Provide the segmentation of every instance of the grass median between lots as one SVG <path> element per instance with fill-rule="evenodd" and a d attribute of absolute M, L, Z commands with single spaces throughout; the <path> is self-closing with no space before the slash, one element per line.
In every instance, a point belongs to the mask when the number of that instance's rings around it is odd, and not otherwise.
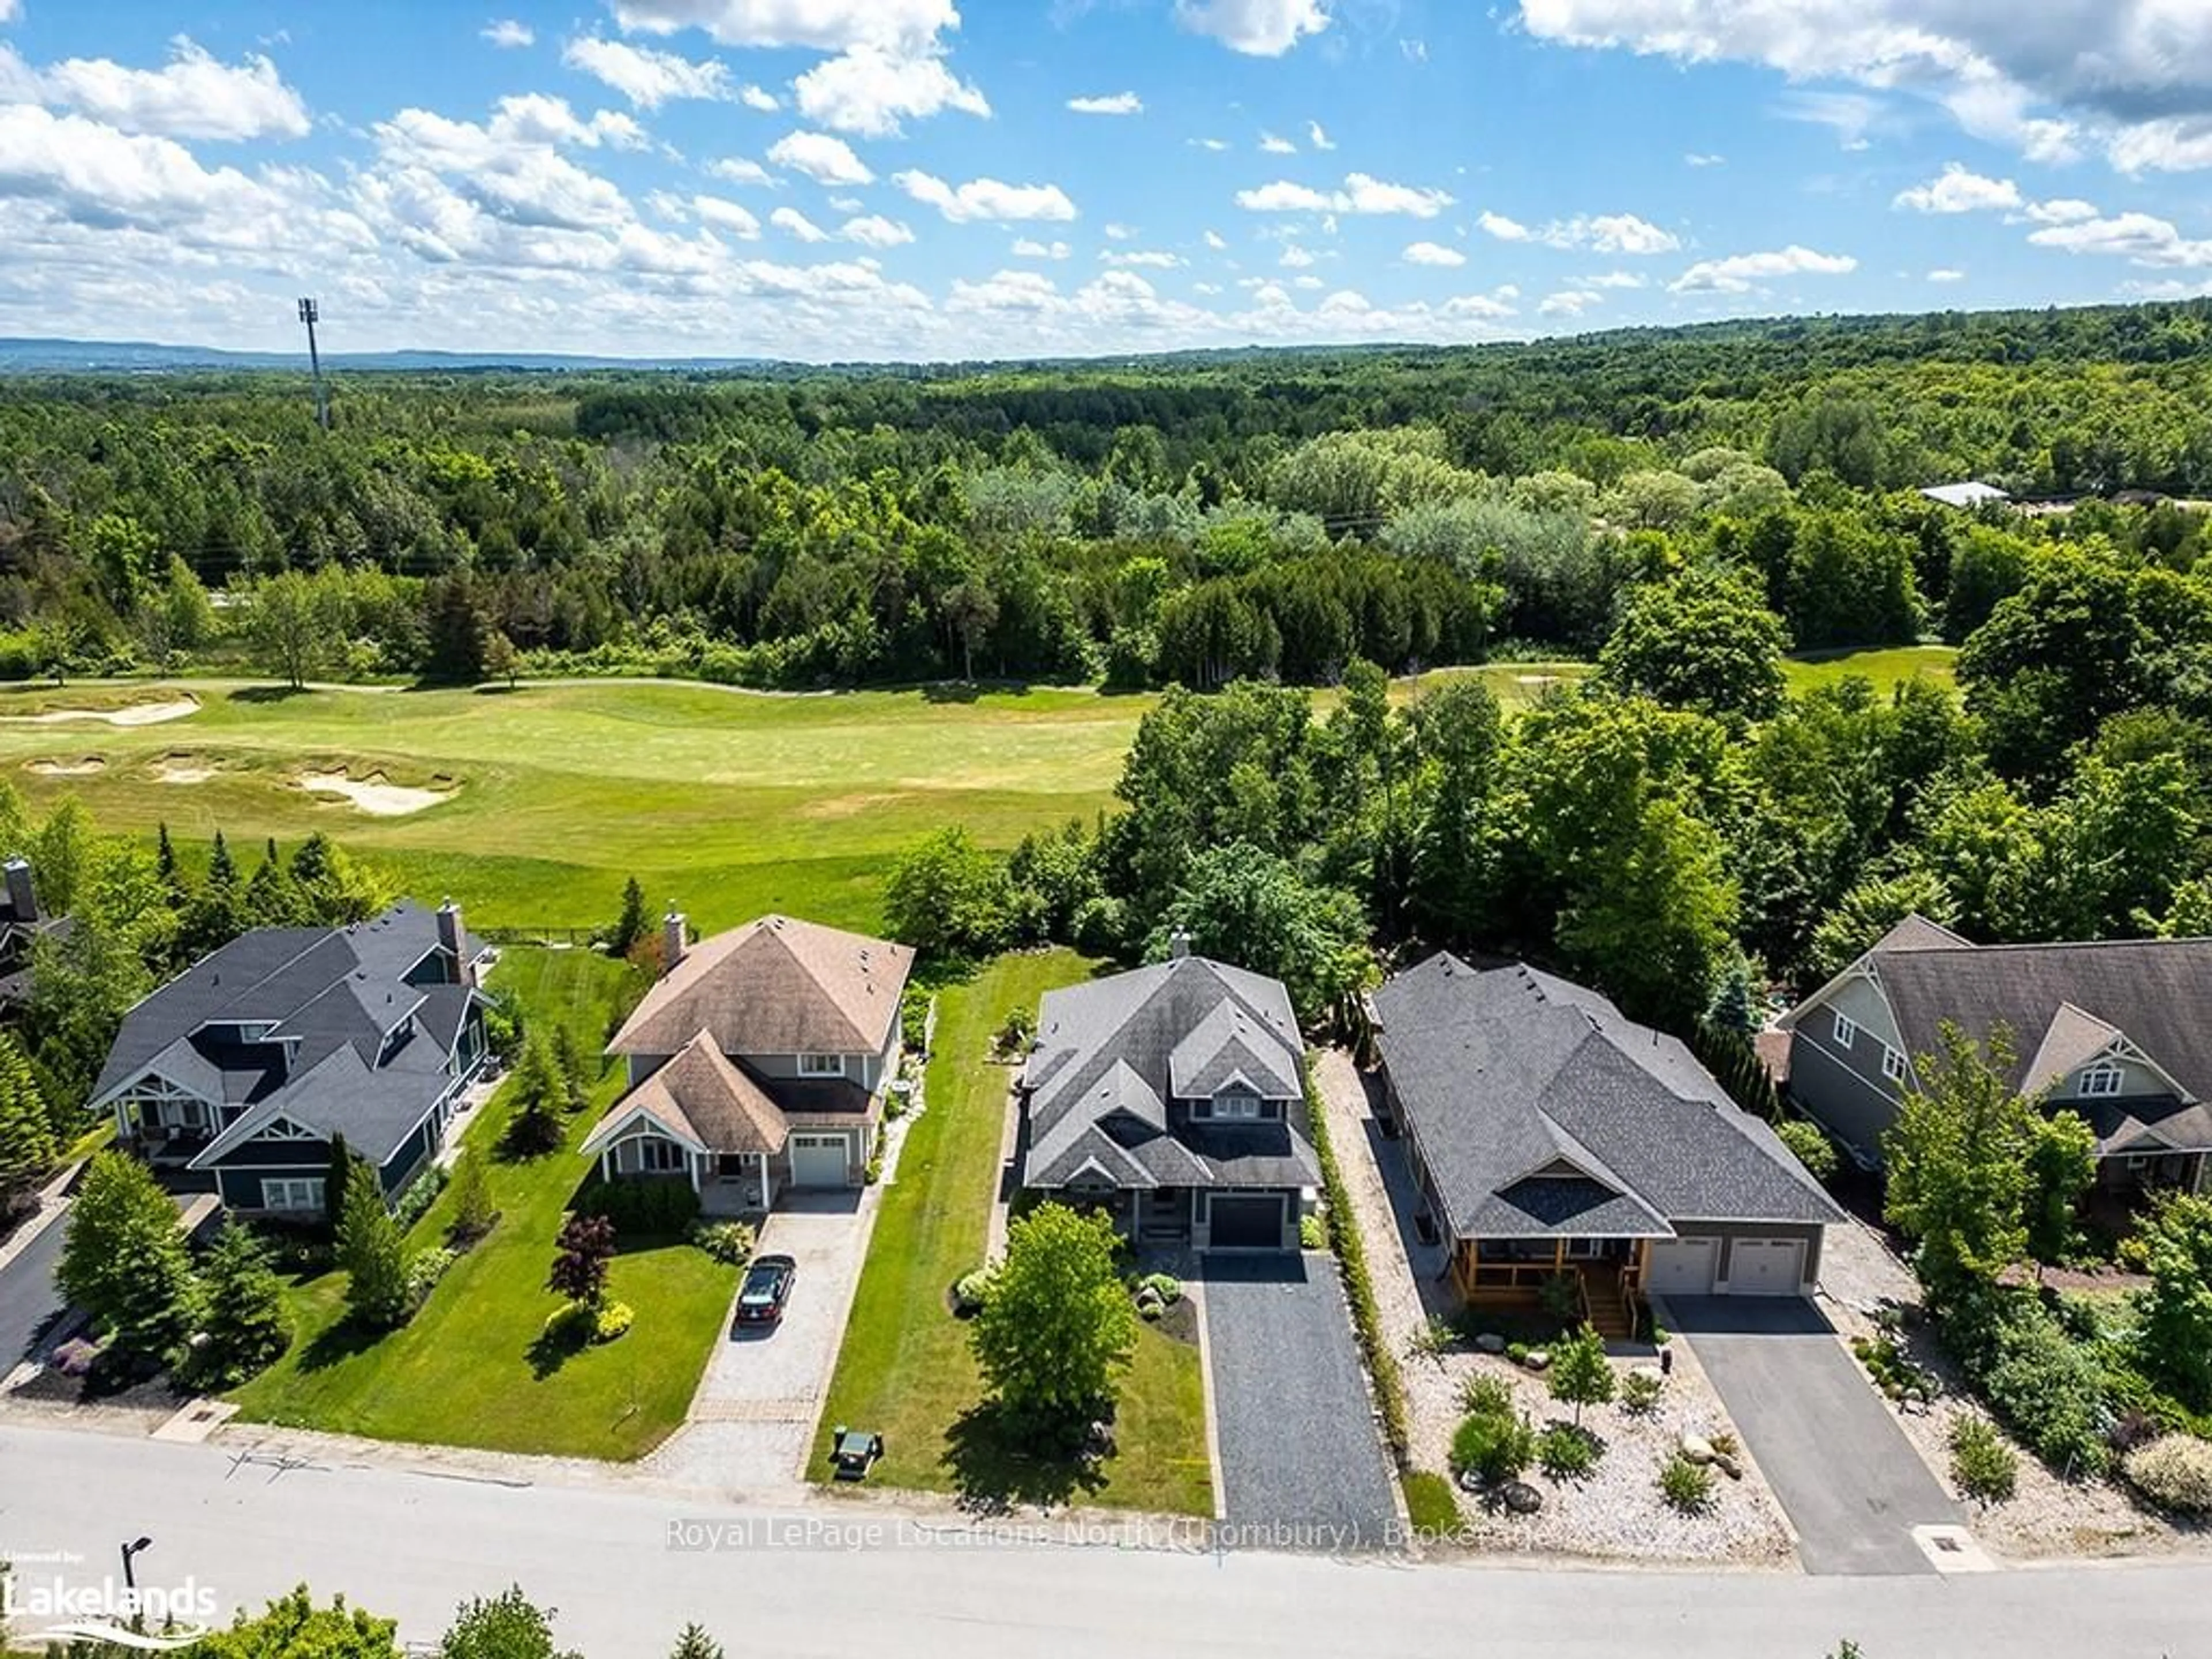
<path fill-rule="evenodd" d="M 830 1431 L 839 1424 L 884 1433 L 888 1450 L 871 1479 L 878 1483 L 1017 1501 L 1082 1502 L 1206 1516 L 1212 1510 L 1198 1348 L 1142 1325 L 1115 1419 L 1118 1450 L 1088 1484 L 1063 1465 L 1030 1461 L 995 1431 L 964 1324 L 949 1311 L 949 1287 L 984 1261 L 1012 1071 L 989 1059 L 993 1036 L 1015 1007 L 1033 1006 L 1044 990 L 1085 978 L 1090 964 L 1071 952 L 1056 951 L 1001 957 L 971 980 L 941 991 L 925 1111 L 909 1129 L 893 1182 L 885 1189 L 810 1466 L 817 1479 L 827 1479 Z"/>
<path fill-rule="evenodd" d="M 510 1114 L 511 1090 L 503 1088 L 465 1133 L 469 1157 L 485 1157 L 498 1225 L 454 1265 L 408 1326 L 372 1339 L 343 1318 L 344 1274 L 329 1270 L 293 1285 L 289 1298 L 296 1337 L 285 1358 L 232 1395 L 246 1419 L 384 1439 L 612 1459 L 636 1458 L 681 1424 L 730 1304 L 737 1273 L 681 1240 L 620 1240 L 610 1274 L 610 1295 L 635 1310 L 635 1325 L 618 1341 L 550 1357 L 538 1338 L 560 1299 L 544 1286 L 562 1213 L 588 1170 L 574 1150 L 622 1085 L 618 1067 L 600 1078 L 590 1108 L 570 1121 L 566 1146 L 545 1157 L 509 1163 L 495 1155 Z M 495 986 L 516 996 L 528 1020 L 569 1023 L 589 1054 L 603 1042 L 606 1018 L 635 989 L 634 970 L 586 951 L 511 950 L 495 971 Z M 451 1214 L 451 1193 L 441 1195 L 409 1234 L 410 1249 L 441 1244 Z"/>

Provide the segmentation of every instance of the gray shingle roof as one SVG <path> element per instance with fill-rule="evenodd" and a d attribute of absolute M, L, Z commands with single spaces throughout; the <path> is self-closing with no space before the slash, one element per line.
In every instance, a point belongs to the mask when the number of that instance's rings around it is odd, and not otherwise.
<path fill-rule="evenodd" d="M 1663 1237 L 1683 1221 L 1826 1222 L 1839 1213 L 1765 1125 L 1737 1108 L 1680 1041 L 1630 1020 L 1599 993 L 1522 965 L 1480 971 L 1443 952 L 1389 981 L 1374 994 L 1380 1051 L 1451 1229 L 1457 1237 L 1568 1236 Z"/>
<path fill-rule="evenodd" d="M 2212 1148 L 2212 939 L 2077 942 L 2014 945 L 1897 945 L 1894 933 L 1871 952 L 1871 965 L 1911 1054 L 1939 1053 L 1941 1026 L 1948 1020 L 1981 1042 L 2001 1024 L 2010 1029 L 2015 1053 L 2009 1083 L 2023 1090 L 2046 1086 L 2105 1046 L 2094 1039 L 2100 1025 L 2115 1029 L 2180 1086 L 2180 1097 L 2135 1098 L 2092 1112 L 2087 1103 L 2068 1103 L 2089 1116 L 2106 1152 L 2124 1151 L 2145 1125 L 2167 1146 Z"/>
<path fill-rule="evenodd" d="M 95 1108 L 152 1072 L 215 1103 L 247 1109 L 199 1155 L 199 1163 L 216 1158 L 280 1115 L 326 1134 L 343 1133 L 351 1147 L 380 1164 L 406 1139 L 451 1081 L 446 1069 L 473 994 L 461 983 L 410 984 L 404 976 L 439 948 L 437 918 L 417 904 L 403 901 L 369 922 L 338 928 L 253 929 L 211 953 L 127 1012 L 93 1093 Z M 412 1016 L 413 1033 L 387 1048 L 387 1039 Z M 267 1028 L 248 1041 L 238 1027 Z M 474 959 L 482 947 L 469 939 L 465 946 Z"/>
<path fill-rule="evenodd" d="M 1301 1041 L 1286 990 L 1278 981 L 1205 957 L 1186 957 L 1046 994 L 1041 1002 L 1037 1046 L 1024 1069 L 1030 1124 L 1024 1179 L 1030 1186 L 1063 1185 L 1090 1158 L 1125 1185 L 1305 1187 L 1319 1182 L 1316 1160 L 1304 1137 L 1285 1120 L 1221 1125 L 1194 1124 L 1175 1100 L 1212 1092 L 1239 1074 L 1264 1098 L 1294 1101 L 1299 1093 Z M 1123 1164 L 1139 1173 L 1124 1179 Z"/>

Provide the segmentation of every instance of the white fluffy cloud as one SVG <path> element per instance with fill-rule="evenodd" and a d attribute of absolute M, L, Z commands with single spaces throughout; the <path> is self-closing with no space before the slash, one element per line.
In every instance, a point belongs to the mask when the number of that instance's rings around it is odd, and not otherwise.
<path fill-rule="evenodd" d="M 613 12 L 623 28 L 664 35 L 696 27 L 726 46 L 801 48 L 834 53 L 866 46 L 900 52 L 932 49 L 942 32 L 957 27 L 960 17 L 952 0 L 615 0 Z"/>
<path fill-rule="evenodd" d="M 1603 295 L 1592 289 L 1582 289 L 1563 290 L 1553 293 L 1539 302 L 1537 308 L 1540 315 L 1578 318 L 1589 310 L 1603 302 Z"/>
<path fill-rule="evenodd" d="M 494 21 L 480 31 L 481 37 L 496 47 L 503 49 L 518 49 L 528 47 L 535 44 L 535 32 L 527 25 L 515 19 L 501 19 Z"/>
<path fill-rule="evenodd" d="M 2212 240 L 2185 238 L 2171 222 L 2140 212 L 2129 212 L 2045 227 L 2029 234 L 2029 242 L 2075 254 L 2099 254 L 2124 258 L 2141 266 L 2192 268 L 2212 266 Z"/>
<path fill-rule="evenodd" d="M 1172 269 L 1180 267 L 1183 263 L 1180 256 L 1170 252 L 1146 250 L 1128 251 L 1106 250 L 1100 254 L 1101 262 L 1110 266 L 1128 268 Z"/>
<path fill-rule="evenodd" d="M 899 133 L 903 119 L 925 118 L 951 110 L 987 118 L 992 111 L 979 88 L 956 77 L 939 57 L 930 53 L 902 53 L 862 45 L 819 64 L 793 82 L 799 109 L 811 119 L 837 130 L 881 137 Z"/>
<path fill-rule="evenodd" d="M 842 239 L 876 249 L 883 250 L 914 242 L 914 232 L 905 224 L 878 215 L 865 215 L 846 219 L 837 233 Z"/>
<path fill-rule="evenodd" d="M 781 101 L 775 94 L 756 84 L 748 83 L 738 88 L 737 100 L 748 108 L 763 112 L 775 112 L 782 107 Z"/>
<path fill-rule="evenodd" d="M 1937 268 L 1929 270 L 1926 274 L 1926 280 L 1931 283 L 1948 284 L 1963 281 L 1967 274 L 1964 270 L 1957 268 Z"/>
<path fill-rule="evenodd" d="M 1735 61 L 1763 64 L 1796 81 L 1845 80 L 1880 92 L 1905 91 L 1936 100 L 1967 131 L 2040 160 L 2060 161 L 2094 144 L 2125 171 L 2212 167 L 2212 8 L 2197 0 L 2091 0 L 2021 6 L 2014 0 L 1520 0 L 1522 23 L 1536 37 L 1582 46 L 1620 48 L 1691 62 Z"/>
<path fill-rule="evenodd" d="M 1030 238 L 1020 238 L 1013 243 L 1011 251 L 1014 257 L 1045 259 L 1063 260 L 1070 257 L 1070 244 L 1058 240 L 1048 244 Z"/>
<path fill-rule="evenodd" d="M 1069 221 L 1078 216 L 1073 203 L 1057 185 L 1012 185 L 985 177 L 954 185 L 926 173 L 910 169 L 894 175 L 892 182 L 915 199 L 938 210 L 945 219 L 957 222 L 975 221 Z"/>
<path fill-rule="evenodd" d="M 1534 240 L 1535 234 L 1528 227 L 1509 217 L 1486 210 L 1478 217 L 1477 223 L 1485 233 L 1498 240 L 1511 242 L 1523 242 Z"/>
<path fill-rule="evenodd" d="M 2056 198 L 2026 205 L 2021 216 L 2039 224 L 2066 224 L 2100 217 L 2099 210 L 2091 203 L 2076 198 Z"/>
<path fill-rule="evenodd" d="M 873 182 L 876 175 L 845 142 L 829 134 L 796 131 L 778 140 L 766 153 L 770 162 L 829 186 L 864 185 Z"/>
<path fill-rule="evenodd" d="M 1678 251 L 1680 240 L 1672 233 L 1633 214 L 1583 215 L 1533 228 L 1505 216 L 1486 210 L 1478 216 L 1477 226 L 1496 240 L 1516 243 L 1535 242 L 1564 250 L 1585 251 L 1607 256 L 1650 256 Z"/>
<path fill-rule="evenodd" d="M 1669 287 L 1675 293 L 1713 292 L 1735 294 L 1750 292 L 1760 282 L 1798 275 L 1844 275 L 1857 269 L 1857 260 L 1851 256 L 1826 254 L 1794 244 L 1781 250 L 1744 254 L 1694 264 Z"/>
<path fill-rule="evenodd" d="M 1237 193 L 1237 204 L 1250 211 L 1346 213 L 1359 215 L 1405 215 L 1425 219 L 1436 217 L 1455 200 L 1443 190 L 1389 183 L 1358 172 L 1347 176 L 1341 189 L 1325 191 L 1282 179 Z"/>
<path fill-rule="evenodd" d="M 596 78 L 626 97 L 635 106 L 650 109 L 675 100 L 723 100 L 735 95 L 726 66 L 716 60 L 694 61 L 670 52 L 636 47 L 625 43 L 587 36 L 569 40 L 562 53 L 563 64 Z"/>
<path fill-rule="evenodd" d="M 1459 250 L 1431 241 L 1414 242 L 1405 248 L 1402 257 L 1407 264 L 1439 267 L 1456 267 L 1467 264 L 1466 255 Z"/>
<path fill-rule="evenodd" d="M 1928 214 L 1950 215 L 2019 208 L 2023 199 L 2014 181 L 1984 177 L 1954 161 L 1947 164 L 1938 178 L 1898 192 L 1892 204 L 1895 208 Z"/>
<path fill-rule="evenodd" d="M 1144 106 L 1140 97 L 1133 91 L 1123 91 L 1117 94 L 1070 97 L 1065 106 L 1071 112 L 1082 114 L 1103 116 L 1130 116 L 1141 113 Z"/>
<path fill-rule="evenodd" d="M 0 46 L 0 99 L 76 112 L 124 132 L 172 137 L 234 141 L 304 136 L 310 127 L 307 106 L 266 55 L 251 54 L 236 65 L 224 64 L 186 37 L 174 40 L 169 62 L 158 70 L 127 67 L 109 59 L 70 58 L 40 69 L 28 64 L 12 47 Z"/>
<path fill-rule="evenodd" d="M 699 195 L 690 198 L 690 208 L 702 222 L 746 240 L 755 239 L 760 234 L 760 222 L 753 214 L 740 204 L 712 196 Z"/>
<path fill-rule="evenodd" d="M 818 243 L 829 240 L 830 234 L 814 223 L 798 210 L 787 206 L 776 209 L 769 216 L 769 223 L 807 243 Z"/>
<path fill-rule="evenodd" d="M 730 157 L 714 160 L 706 164 L 704 170 L 710 174 L 731 183 L 746 186 L 775 187 L 779 182 L 760 163 L 749 158 Z"/>
<path fill-rule="evenodd" d="M 1307 35 L 1320 33 L 1330 25 L 1330 13 L 1323 0 L 1176 0 L 1176 14 L 1178 22 L 1187 29 L 1214 38 L 1232 50 L 1247 55 L 1276 57 L 1287 52 Z"/>
<path fill-rule="evenodd" d="M 1272 133 L 1263 131 L 1258 142 L 1258 148 L 1262 153 L 1279 155 L 1293 155 L 1297 153 L 1297 145 L 1291 141 Z"/>
<path fill-rule="evenodd" d="M 1310 120 L 1307 124 L 1307 133 L 1310 144 L 1316 151 L 1325 152 L 1333 150 L 1338 148 L 1318 121 Z"/>

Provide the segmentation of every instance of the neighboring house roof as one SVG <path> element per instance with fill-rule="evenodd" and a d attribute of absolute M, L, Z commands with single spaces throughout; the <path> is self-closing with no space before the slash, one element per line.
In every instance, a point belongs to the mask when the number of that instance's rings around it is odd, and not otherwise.
<path fill-rule="evenodd" d="M 701 1032 L 611 1109 L 586 1138 L 581 1151 L 592 1156 L 620 1135 L 641 1111 L 678 1138 L 714 1153 L 780 1153 L 787 1140 L 790 1125 L 784 1112 L 757 1082 L 720 1052 L 709 1033 Z"/>
<path fill-rule="evenodd" d="M 380 1164 L 397 1150 L 451 1084 L 447 1065 L 475 993 L 459 982 L 410 983 L 405 976 L 441 949 L 437 917 L 404 901 L 369 921 L 335 929 L 287 927 L 251 930 L 212 953 L 128 1011 L 89 1102 L 96 1109 L 150 1074 L 220 1107 L 244 1109 L 194 1161 L 205 1166 L 282 1117 L 326 1135 L 343 1133 L 354 1149 Z M 464 935 L 464 949 L 472 963 L 483 956 L 483 946 Z"/>
<path fill-rule="evenodd" d="M 1299 1097 L 1302 1042 L 1286 990 L 1280 981 L 1202 957 L 1185 957 L 1046 994 L 1041 1000 L 1036 1047 L 1025 1065 L 1022 1085 L 1028 1096 L 1029 1140 L 1024 1164 L 1025 1185 L 1063 1187 L 1091 1168 L 1119 1187 L 1306 1187 L 1319 1182 L 1313 1149 L 1285 1117 L 1253 1121 L 1194 1122 L 1173 1103 L 1240 1086 L 1267 1099 L 1294 1102 Z"/>
<path fill-rule="evenodd" d="M 1938 928 L 1947 944 L 1927 943 L 1931 924 L 1914 916 L 1877 944 L 1861 962 L 1888 1003 L 1908 1053 L 1917 1056 L 1940 1052 L 1942 1025 L 1951 1022 L 1980 1043 L 2001 1024 L 2011 1031 L 2014 1060 L 2006 1081 L 2025 1093 L 2045 1090 L 2117 1045 L 2131 1049 L 2176 1085 L 2171 1098 L 2067 1102 L 2097 1127 L 2102 1151 L 2120 1152 L 2145 1124 L 2172 1149 L 2212 1149 L 2212 939 L 2150 939 L 1978 946 Z M 1791 1024 L 1819 995 L 1788 1017 Z"/>
<path fill-rule="evenodd" d="M 1826 1222 L 1840 1213 L 1764 1123 L 1739 1109 L 1679 1040 L 1629 1019 L 1601 994 L 1520 963 L 1482 971 L 1443 952 L 1387 981 L 1373 994 L 1379 1048 L 1449 1227 L 1456 1237 L 1667 1237 L 1686 1221 Z"/>
<path fill-rule="evenodd" d="M 1954 507 L 1968 508 L 1994 502 L 2008 501 L 2011 498 L 2004 490 L 1978 481 L 1967 481 L 1923 488 L 1917 492 L 1927 498 Z"/>
<path fill-rule="evenodd" d="M 886 1047 L 895 1025 L 914 954 L 909 947 L 779 915 L 770 915 L 696 944 L 650 990 L 609 1045 L 609 1053 L 653 1056 L 672 1054 L 704 1030 L 726 1055 L 876 1053 Z"/>

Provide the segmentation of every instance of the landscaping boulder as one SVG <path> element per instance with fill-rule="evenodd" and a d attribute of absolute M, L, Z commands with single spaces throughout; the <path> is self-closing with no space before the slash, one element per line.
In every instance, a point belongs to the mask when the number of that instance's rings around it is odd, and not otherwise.
<path fill-rule="evenodd" d="M 1458 1484 L 1462 1491 L 1470 1494 L 1479 1494 L 1485 1490 L 1486 1481 L 1479 1471 L 1470 1468 L 1462 1473 L 1458 1479 Z"/>
<path fill-rule="evenodd" d="M 1509 1511 L 1520 1515 L 1532 1515 L 1541 1510 L 1544 1500 L 1540 1490 L 1527 1483 L 1516 1480 L 1507 1483 L 1500 1489 L 1498 1495 L 1498 1502 Z"/>
<path fill-rule="evenodd" d="M 1528 1352 L 1522 1363 L 1527 1370 L 1539 1373 L 1546 1371 L 1551 1364 L 1551 1356 L 1547 1350 L 1534 1349 Z"/>
<path fill-rule="evenodd" d="M 1712 1465 L 1717 1460 L 1717 1455 L 1711 1442 L 1704 1437 L 1686 1431 L 1680 1437 L 1679 1449 L 1683 1458 L 1692 1464 L 1702 1466 Z"/>
<path fill-rule="evenodd" d="M 1492 1355 L 1501 1355 L 1505 1352 L 1507 1345 L 1504 1337 L 1495 1333 L 1486 1332 L 1477 1335 L 1474 1340 L 1474 1346 L 1481 1352 Z"/>
<path fill-rule="evenodd" d="M 1712 1460 L 1713 1467 L 1717 1468 L 1731 1480 L 1741 1481 L 1744 1476 L 1741 1461 L 1735 1456 L 1717 1453 Z"/>

